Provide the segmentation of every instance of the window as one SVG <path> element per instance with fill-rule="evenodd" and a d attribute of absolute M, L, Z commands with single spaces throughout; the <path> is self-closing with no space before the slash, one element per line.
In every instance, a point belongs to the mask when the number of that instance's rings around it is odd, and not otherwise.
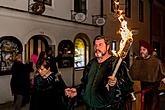
<path fill-rule="evenodd" d="M 115 0 L 111 0 L 111 12 L 115 12 L 119 9 L 119 5 L 116 5 L 114 1 Z M 116 0 L 116 2 L 119 2 L 119 0 Z"/>
<path fill-rule="evenodd" d="M 82 13 L 86 14 L 86 10 L 87 12 L 86 7 L 86 0 L 74 0 L 74 12 L 78 13 Z"/>
<path fill-rule="evenodd" d="M 131 0 L 125 0 L 125 16 L 130 18 L 131 16 Z"/>
<path fill-rule="evenodd" d="M 48 43 L 48 42 L 46 38 L 48 37 L 44 35 L 34 35 L 36 36 L 32 36 L 27 43 L 26 45 L 25 43 L 25 60 L 27 63 L 30 59 L 32 54 L 33 55 L 34 54 L 39 55 L 41 51 L 46 51 L 47 53 L 48 49 L 48 46 L 49 48 Z"/>
<path fill-rule="evenodd" d="M 20 41 L 16 38 L 11 36 L 6 36 L 1 38 L 0 39 L 0 75 L 4 75 L 11 74 L 10 70 L 14 60 L 15 60 L 15 57 L 17 53 L 22 53 L 22 45 Z"/>
<path fill-rule="evenodd" d="M 47 5 L 52 6 L 52 0 L 32 0 L 35 2 L 41 2 Z"/>
<path fill-rule="evenodd" d="M 74 53 L 74 67 L 77 68 L 81 68 L 85 67 L 85 66 L 89 61 L 89 40 L 87 40 L 85 36 L 83 35 L 85 34 L 79 34 L 79 36 L 75 38 L 74 45 L 75 48 Z"/>
<path fill-rule="evenodd" d="M 85 65 L 85 59 L 84 61 L 85 57 L 85 45 L 83 40 L 79 38 L 78 37 L 75 41 L 75 49 L 74 62 L 74 67 L 84 67 Z"/>
<path fill-rule="evenodd" d="M 139 0 L 139 21 L 143 22 L 144 20 L 144 15 L 142 14 L 144 14 L 143 10 L 144 12 L 144 2 L 141 0 Z"/>
<path fill-rule="evenodd" d="M 131 16 L 131 0 L 111 0 L 111 12 L 117 12 L 117 10 L 121 10 L 125 11 L 125 16 L 130 18 Z M 114 3 L 116 2 L 119 2 L 119 4 Z"/>
<path fill-rule="evenodd" d="M 73 58 L 74 60 L 74 53 L 73 55 L 74 51 L 74 45 L 72 41 L 68 40 L 63 40 L 59 43 L 58 48 L 58 59 L 59 57 L 58 64 L 59 69 L 60 68 L 64 68 L 73 67 L 74 62 Z"/>

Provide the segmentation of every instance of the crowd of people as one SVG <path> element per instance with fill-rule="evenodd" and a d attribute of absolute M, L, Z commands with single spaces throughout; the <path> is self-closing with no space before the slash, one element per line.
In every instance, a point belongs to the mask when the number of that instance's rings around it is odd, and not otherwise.
<path fill-rule="evenodd" d="M 152 50 L 149 44 L 145 41 L 140 41 L 140 46 L 139 55 L 141 56 L 136 58 L 131 68 L 128 68 L 126 63 L 123 60 L 115 76 L 112 75 L 113 72 L 119 59 L 111 53 L 111 47 L 110 40 L 106 37 L 101 35 L 97 35 L 93 41 L 94 51 L 95 57 L 89 61 L 85 68 L 83 72 L 83 76 L 81 79 L 81 85 L 74 87 L 67 87 L 61 75 L 58 71 L 56 64 L 57 58 L 52 56 L 51 48 L 48 53 L 44 51 L 41 52 L 39 56 L 35 55 L 35 54 L 31 56 L 31 60 L 27 64 L 23 64 L 21 54 L 17 55 L 11 69 L 12 73 L 11 83 L 11 87 L 12 95 L 14 96 L 15 110 L 21 110 L 21 107 L 25 105 L 30 102 L 29 110 L 69 110 L 74 109 L 68 105 L 70 100 L 74 101 L 75 97 L 82 99 L 85 106 L 86 106 L 86 110 L 129 110 L 128 103 L 130 103 L 134 90 L 133 88 L 135 79 L 141 81 L 141 92 L 145 92 L 144 97 L 144 110 L 160 110 L 159 106 L 159 102 L 158 89 L 160 82 L 165 82 L 165 71 L 164 67 L 159 59 L 152 54 Z"/>

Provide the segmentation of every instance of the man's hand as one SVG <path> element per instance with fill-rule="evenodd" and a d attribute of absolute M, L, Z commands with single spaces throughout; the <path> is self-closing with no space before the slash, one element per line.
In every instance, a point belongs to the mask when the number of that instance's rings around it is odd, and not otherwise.
<path fill-rule="evenodd" d="M 77 92 L 76 88 L 66 88 L 65 91 L 65 95 L 71 98 L 75 97 L 76 95 L 77 97 Z"/>
<path fill-rule="evenodd" d="M 112 76 L 107 77 L 109 78 L 108 81 L 108 85 L 112 87 L 113 85 L 114 87 L 117 81 L 117 78 Z"/>

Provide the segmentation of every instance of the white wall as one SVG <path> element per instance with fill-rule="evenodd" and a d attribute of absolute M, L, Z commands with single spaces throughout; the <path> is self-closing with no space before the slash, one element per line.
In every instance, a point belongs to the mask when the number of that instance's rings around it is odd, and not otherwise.
<path fill-rule="evenodd" d="M 60 41 L 65 39 L 69 40 L 74 41 L 74 37 L 79 33 L 83 33 L 87 35 L 89 37 L 91 44 L 93 39 L 96 35 L 100 34 L 100 28 L 96 26 L 88 25 L 80 23 L 71 22 L 63 20 L 41 16 L 31 14 L 26 12 L 28 10 L 27 7 L 27 1 L 29 0 L 1 0 L 0 6 L 3 6 L 13 8 L 15 8 L 26 11 L 24 12 L 18 11 L 4 8 L 0 7 L 0 37 L 7 36 L 13 36 L 20 40 L 23 46 L 24 46 L 32 36 L 39 34 L 43 34 L 47 36 L 51 39 L 52 43 L 52 45 L 56 45 L 56 52 L 54 53 L 57 53 L 57 47 Z M 48 7 L 44 13 L 44 15 L 47 15 L 56 17 L 68 20 L 70 20 L 70 11 L 73 7 L 72 4 L 73 4 L 72 0 L 54 0 L 53 5 L 55 7 Z M 10 81 L 11 75 L 3 75 L 5 76 L 0 76 L 0 104 L 3 103 L 14 100 L 11 94 L 9 83 L 10 83 Z M 72 83 L 73 68 L 66 68 L 64 69 L 60 69 L 63 75 L 63 77 L 67 85 L 71 87 Z M 97 5 L 94 3 L 99 3 L 98 0 L 92 0 L 98 2 L 94 2 L 90 1 L 90 4 L 88 3 L 90 10 L 88 14 L 90 17 L 94 12 L 94 14 L 98 14 L 100 8 L 98 4 Z M 76 71 L 74 72 L 75 76 L 75 85 L 79 84 L 80 83 L 80 79 L 82 76 L 82 71 Z M 88 24 L 91 24 L 91 20 L 92 18 L 91 17 L 87 19 L 90 19 Z M 93 8 L 95 8 L 93 12 L 91 7 L 93 4 Z"/>
<path fill-rule="evenodd" d="M 75 9 L 74 8 L 74 0 L 52 0 L 52 6 L 44 5 L 46 6 L 45 11 L 43 14 L 43 15 L 47 15 L 56 17 L 64 19 L 71 20 L 71 10 Z M 87 14 L 86 18 L 87 17 L 86 21 L 83 22 L 87 23 L 92 24 L 92 15 L 99 15 L 100 13 L 100 0 L 87 0 Z M 21 10 L 28 11 L 28 1 L 34 1 L 32 0 L 1 0 L 0 5 L 0 6 L 11 7 L 9 8 L 19 9 Z M 29 2 L 32 3 L 34 2 Z"/>
<path fill-rule="evenodd" d="M 12 8 L 24 10 L 28 10 L 28 0 L 1 0 L 0 5 L 1 6 L 6 6 Z"/>
<path fill-rule="evenodd" d="M 0 104 L 10 101 L 14 100 L 13 99 L 13 98 L 10 88 L 10 83 L 11 75 L 6 75 L 4 76 L 0 76 L 0 88 L 1 86 L 0 93 Z"/>

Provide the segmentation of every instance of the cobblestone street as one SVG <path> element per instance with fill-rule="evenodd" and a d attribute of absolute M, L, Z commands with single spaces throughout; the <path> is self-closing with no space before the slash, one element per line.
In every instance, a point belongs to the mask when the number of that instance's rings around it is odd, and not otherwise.
<path fill-rule="evenodd" d="M 0 104 L 0 110 L 14 110 L 14 107 L 12 102 L 11 102 L 4 104 Z M 165 110 L 165 94 L 161 94 L 163 95 L 160 95 L 160 99 L 161 105 L 160 103 L 161 109 L 159 110 Z M 82 104 L 81 106 L 78 106 L 73 109 L 75 110 L 85 110 L 85 108 Z M 23 110 L 29 110 L 29 104 L 26 105 L 26 106 L 21 109 Z"/>
<path fill-rule="evenodd" d="M 0 110 L 14 110 L 14 106 L 12 102 L 11 102 L 4 104 L 0 104 Z M 82 105 L 75 107 L 74 110 L 85 110 L 85 107 Z M 26 106 L 21 109 L 22 110 L 29 110 L 29 104 L 26 105 Z"/>

